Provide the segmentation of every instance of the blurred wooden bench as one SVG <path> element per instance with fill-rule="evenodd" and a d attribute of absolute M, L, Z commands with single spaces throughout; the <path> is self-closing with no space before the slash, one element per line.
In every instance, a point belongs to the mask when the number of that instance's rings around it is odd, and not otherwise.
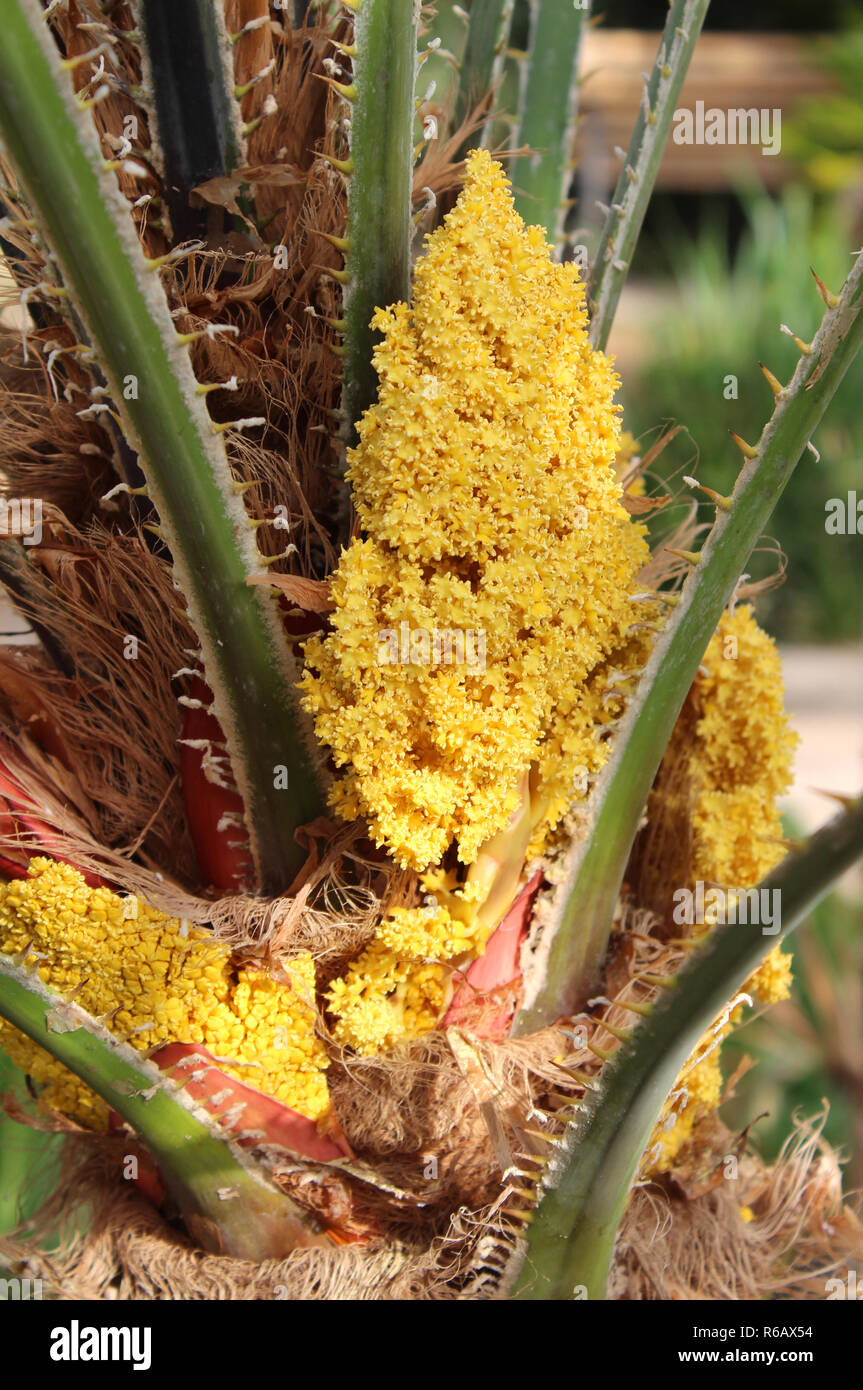
<path fill-rule="evenodd" d="M 811 39 L 780 33 L 706 33 L 699 39 L 677 108 L 694 111 L 699 100 L 708 108 L 780 109 L 784 126 L 800 96 L 830 89 L 832 85 L 813 60 Z M 621 164 L 611 155 L 615 146 L 627 148 L 643 92 L 642 74 L 650 71 L 657 52 L 658 36 L 651 32 L 595 29 L 585 36 L 580 67 L 585 78 L 581 95 L 582 120 L 578 140 L 578 158 L 600 163 L 593 171 L 597 184 L 613 185 Z M 657 182 L 659 189 L 704 192 L 728 189 L 743 168 L 771 187 L 777 187 L 792 177 L 795 169 L 782 150 L 776 157 L 762 155 L 760 145 L 681 144 L 669 137 Z"/>

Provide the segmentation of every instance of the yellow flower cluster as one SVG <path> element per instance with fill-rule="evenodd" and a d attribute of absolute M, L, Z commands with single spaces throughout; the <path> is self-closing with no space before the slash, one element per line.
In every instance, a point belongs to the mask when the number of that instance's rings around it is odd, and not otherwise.
<path fill-rule="evenodd" d="M 379 400 L 364 416 L 348 470 L 364 535 L 344 552 L 332 584 L 332 632 L 307 642 L 304 702 L 343 773 L 332 802 L 345 817 L 365 816 L 375 838 L 406 868 L 438 864 L 453 841 L 464 864 L 506 823 L 516 804 L 520 780 L 531 765 L 546 831 L 561 819 L 587 773 L 596 772 L 606 753 L 594 736 L 605 690 L 589 678 L 623 643 L 628 628 L 645 614 L 631 600 L 636 574 L 648 555 L 643 528 L 624 511 L 614 462 L 620 437 L 612 363 L 587 343 L 584 291 L 574 264 L 554 265 L 541 228 L 524 226 L 514 209 L 504 171 L 481 149 L 469 158 L 464 190 L 417 266 L 413 302 L 378 311 L 374 321 L 384 337 L 374 356 L 380 380 Z M 460 635 L 467 656 L 456 664 L 445 658 Z M 410 634 L 393 659 L 392 634 Z"/>
<path fill-rule="evenodd" d="M 744 605 L 723 616 L 705 654 L 697 691 L 700 713 L 688 758 L 693 839 L 692 881 L 738 889 L 754 886 L 783 859 L 782 830 L 775 799 L 789 787 L 796 736 L 790 731 L 784 710 L 781 662 L 773 640 L 757 626 L 751 607 Z M 738 1007 L 719 1031 L 702 1039 L 677 1083 L 677 1100 L 667 1102 L 651 1143 L 662 1151 L 652 1166 L 660 1170 L 671 1166 L 701 1116 L 718 1108 L 722 1093 L 719 1039 L 729 1034 L 742 1012 Z M 791 957 L 776 946 L 745 984 L 744 991 L 766 1005 L 789 997 L 791 982 Z"/>
<path fill-rule="evenodd" d="M 168 917 L 135 897 L 124 899 L 105 887 L 91 889 L 76 869 L 43 857 L 32 859 L 28 878 L 0 885 L 0 951 L 11 956 L 26 950 L 28 963 L 37 962 L 39 978 L 65 998 L 74 991 L 75 1002 L 143 1054 L 171 1041 L 201 1045 L 217 1058 L 223 1071 L 314 1120 L 327 1109 L 326 1054 L 314 1029 L 314 961 L 307 955 L 286 962 L 287 985 L 256 969 L 232 966 L 227 947 L 186 923 Z M 0 1019 L 0 1047 L 43 1087 L 43 1102 L 100 1128 L 107 1123 L 108 1107 L 74 1075 L 31 1040 Z"/>
<path fill-rule="evenodd" d="M 781 662 L 774 643 L 757 625 L 751 607 L 743 605 L 723 617 L 702 662 L 708 674 L 698 682 L 702 709 L 690 764 L 694 801 L 694 880 L 746 887 L 762 879 L 783 857 L 781 821 L 775 799 L 789 788 L 795 740 L 784 714 Z"/>
<path fill-rule="evenodd" d="M 481 954 L 490 930 L 476 921 L 474 884 L 448 887 L 451 876 L 432 870 L 422 877 L 429 902 L 420 908 L 394 908 L 377 929 L 375 939 L 350 966 L 345 976 L 333 981 L 326 1002 L 337 1020 L 334 1029 L 335 1040 L 365 1054 L 384 1050 L 399 1041 L 415 1038 L 435 1027 L 449 999 L 454 969 Z"/>

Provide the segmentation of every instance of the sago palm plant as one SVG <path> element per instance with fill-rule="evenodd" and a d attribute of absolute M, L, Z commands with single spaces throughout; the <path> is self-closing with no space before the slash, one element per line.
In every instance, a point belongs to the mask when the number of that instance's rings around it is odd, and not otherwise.
<path fill-rule="evenodd" d="M 707 0 L 674 0 L 589 276 L 561 254 L 577 93 L 577 54 L 588 8 L 535 0 L 511 151 L 484 148 L 512 18 L 508 0 L 472 0 L 462 62 L 447 105 L 415 84 L 434 43 L 435 7 L 399 0 L 330 4 L 132 0 L 6 0 L 0 54 L 3 245 L 18 311 L 2 350 L 3 584 L 35 637 L 2 653 L 0 1043 L 10 1062 L 4 1133 L 64 1147 L 58 1187 L 37 1215 L 21 1200 L 1 1248 L 6 1267 L 41 1276 L 55 1297 L 491 1298 L 823 1296 L 824 1275 L 860 1254 L 860 1229 L 816 1126 L 800 1129 L 775 1167 L 721 1123 L 720 1043 L 744 1013 L 786 995 L 791 965 L 780 943 L 863 847 L 863 802 L 854 802 L 806 845 L 785 844 L 775 804 L 791 768 L 778 656 L 755 619 L 741 572 L 863 337 L 860 261 L 827 308 L 787 385 L 765 370 L 774 409 L 728 497 L 695 480 L 711 520 L 689 503 L 651 551 L 645 519 L 665 506 L 613 402 L 618 380 L 604 349 Z"/>

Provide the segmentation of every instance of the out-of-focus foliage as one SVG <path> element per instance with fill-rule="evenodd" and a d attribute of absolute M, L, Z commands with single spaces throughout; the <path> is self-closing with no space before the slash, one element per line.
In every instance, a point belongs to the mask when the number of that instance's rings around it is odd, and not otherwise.
<path fill-rule="evenodd" d="M 723 4 L 711 8 L 707 29 L 731 31 L 774 30 L 822 32 L 835 28 L 845 16 L 853 11 L 854 0 L 824 0 L 815 7 L 810 0 L 760 0 L 756 6 L 749 0 L 723 0 Z M 608 27 L 625 27 L 643 29 L 657 29 L 663 24 L 667 8 L 665 0 L 606 0 L 600 8 Z"/>
<path fill-rule="evenodd" d="M 805 171 L 807 177 L 816 188 L 830 192 L 839 192 L 863 184 L 863 16 L 858 15 L 856 21 L 846 31 L 817 43 L 812 57 L 819 67 L 836 82 L 836 91 L 804 97 L 785 122 L 783 134 L 783 153 L 795 160 Z"/>
<path fill-rule="evenodd" d="M 757 365 L 763 361 L 783 383 L 789 380 L 800 354 L 793 341 L 779 330 L 783 323 L 808 342 L 824 308 L 809 271 L 810 263 L 829 286 L 839 286 L 847 273 L 849 236 L 837 208 L 799 185 L 789 185 L 777 200 L 753 189 L 743 194 L 746 227 L 734 254 L 730 250 L 726 214 L 713 207 L 694 238 L 669 220 L 663 250 L 673 274 L 637 371 L 627 373 L 623 389 L 624 423 L 637 437 L 670 417 L 688 427 L 659 459 L 657 469 L 668 477 L 692 474 L 724 494 L 730 491 L 740 467 L 740 454 L 727 435 L 730 429 L 755 443 L 773 407 L 772 395 Z M 773 514 L 771 531 L 789 560 L 786 582 L 765 596 L 758 611 L 768 629 L 786 640 L 854 640 L 863 625 L 859 595 L 863 587 L 863 548 L 857 535 L 827 535 L 825 501 L 862 487 L 863 434 L 859 403 L 863 392 L 863 360 L 853 363 L 814 442 L 822 457 L 807 456 Z M 758 578 L 777 568 L 776 551 L 753 556 L 747 568 Z M 694 444 L 700 458 L 693 464 Z"/>

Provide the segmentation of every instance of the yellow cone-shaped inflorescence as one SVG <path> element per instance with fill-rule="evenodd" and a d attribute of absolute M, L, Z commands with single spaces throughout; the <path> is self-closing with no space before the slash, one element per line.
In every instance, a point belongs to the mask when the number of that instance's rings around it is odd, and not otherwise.
<path fill-rule="evenodd" d="M 604 689 L 592 676 L 644 614 L 631 602 L 636 574 L 648 554 L 643 529 L 624 511 L 614 463 L 620 434 L 611 361 L 587 343 L 584 291 L 574 264 L 554 265 L 541 228 L 525 226 L 515 212 L 503 170 L 481 149 L 469 158 L 464 190 L 417 265 L 413 302 L 377 312 L 379 399 L 362 420 L 348 471 L 363 532 L 343 554 L 331 587 L 335 606 L 330 635 L 307 642 L 304 700 L 342 772 L 333 803 L 345 817 L 365 816 L 375 838 L 406 868 L 438 864 L 452 843 L 464 864 L 509 820 L 528 767 L 545 832 L 558 822 L 606 753 L 593 734 L 604 712 Z"/>
<path fill-rule="evenodd" d="M 730 909 L 732 890 L 753 887 L 783 859 L 782 830 L 776 799 L 790 786 L 795 739 L 784 712 L 781 662 L 773 640 L 759 628 L 749 605 L 724 614 L 706 652 L 696 691 L 700 713 L 687 757 L 692 830 L 692 890 L 699 881 L 706 886 L 707 924 L 717 919 L 717 906 L 709 891 L 714 885 L 723 888 Z M 718 1108 L 723 1088 L 719 1045 L 740 1017 L 740 1007 L 701 1040 L 665 1108 L 651 1144 L 652 1166 L 661 1169 L 671 1166 L 701 1117 Z M 789 997 L 791 982 L 791 956 L 776 946 L 743 987 L 762 1006 Z"/>
<path fill-rule="evenodd" d="M 327 1108 L 326 1053 L 316 1036 L 314 1022 L 314 963 L 307 954 L 285 962 L 286 984 L 254 968 L 233 966 L 227 947 L 184 921 L 168 917 L 135 897 L 121 898 L 106 887 L 90 888 L 77 869 L 45 858 L 34 858 L 27 878 L 0 885 L 0 952 L 10 955 L 26 952 L 26 962 L 36 964 L 41 981 L 66 998 L 74 992 L 75 1002 L 139 1051 L 148 1053 L 168 1042 L 195 1043 L 217 1058 L 223 1071 L 310 1118 L 319 1118 Z M 31 1040 L 0 1019 L 0 1048 L 43 1087 L 42 1101 L 93 1126 L 106 1126 L 109 1107 L 72 1073 Z"/>

